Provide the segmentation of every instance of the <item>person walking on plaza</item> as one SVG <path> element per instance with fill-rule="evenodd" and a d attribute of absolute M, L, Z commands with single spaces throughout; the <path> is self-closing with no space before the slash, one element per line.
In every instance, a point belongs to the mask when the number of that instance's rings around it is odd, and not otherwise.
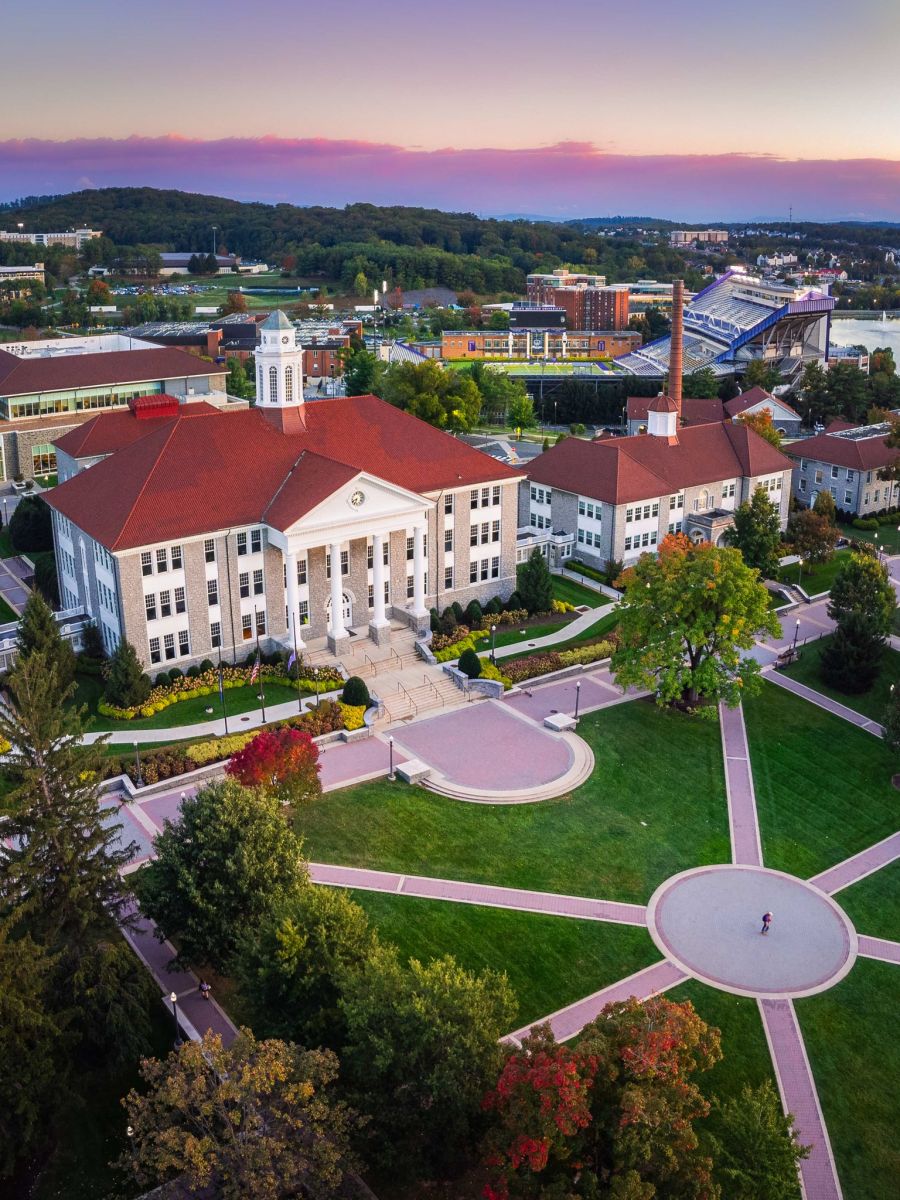
<path fill-rule="evenodd" d="M 762 918 L 762 925 L 760 933 L 764 935 L 768 933 L 773 915 L 771 912 L 766 912 Z"/>
<path fill-rule="evenodd" d="M 199 984 L 199 991 L 204 1000 L 209 1001 L 211 989 L 209 984 L 205 980 L 201 980 Z"/>

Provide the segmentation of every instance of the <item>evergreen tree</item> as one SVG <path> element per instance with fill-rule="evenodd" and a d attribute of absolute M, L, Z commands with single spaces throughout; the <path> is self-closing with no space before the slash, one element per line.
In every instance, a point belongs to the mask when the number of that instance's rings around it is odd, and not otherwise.
<path fill-rule="evenodd" d="M 837 626 L 834 633 L 821 658 L 821 674 L 826 683 L 840 691 L 850 694 L 859 694 L 871 689 L 880 672 L 884 647 L 884 639 L 873 620 L 857 612 L 850 612 Z"/>
<path fill-rule="evenodd" d="M 97 660 L 106 658 L 106 651 L 99 628 L 96 622 L 90 621 L 85 626 L 82 632 L 82 652 L 88 658 Z"/>
<path fill-rule="evenodd" d="M 540 612 L 550 612 L 552 604 L 552 578 L 545 557 L 536 547 L 519 572 L 517 586 L 523 604 L 530 614 Z"/>
<path fill-rule="evenodd" d="M 813 512 L 826 519 L 831 526 L 836 525 L 836 507 L 834 499 L 829 491 L 823 488 L 818 493 L 815 501 L 813 505 Z"/>
<path fill-rule="evenodd" d="M 111 704 L 121 708 L 137 706 L 145 702 L 152 687 L 149 677 L 145 673 L 132 644 L 123 638 L 112 655 L 104 665 L 105 699 Z"/>
<path fill-rule="evenodd" d="M 53 550 L 52 517 L 49 507 L 40 496 L 24 496 L 18 503 L 9 521 L 9 533 L 11 542 L 16 552 L 37 552 Z"/>
<path fill-rule="evenodd" d="M 881 719 L 884 730 L 884 741 L 895 754 L 900 754 L 900 688 L 895 687 L 891 692 L 888 705 Z"/>
<path fill-rule="evenodd" d="M 713 1118 L 716 1131 L 713 1141 L 714 1176 L 722 1184 L 722 1195 L 731 1200 L 796 1200 L 798 1161 L 809 1156 L 810 1148 L 798 1143 L 791 1113 L 785 1115 L 771 1082 L 767 1080 L 756 1089 L 745 1085 L 740 1096 L 731 1098 L 725 1102 L 714 1101 Z"/>
<path fill-rule="evenodd" d="M 10 679 L 9 705 L 0 712 L 0 736 L 11 744 L 5 769 L 14 784 L 8 800 L 11 813 L 4 830 L 8 842 L 0 843 L 0 904 L 10 908 L 27 905 L 30 929 L 47 944 L 60 943 L 70 955 L 77 955 L 99 926 L 106 928 L 111 917 L 119 918 L 124 905 L 119 870 L 131 860 L 137 845 L 120 843 L 121 824 L 109 820 L 109 811 L 101 811 L 98 784 L 102 762 L 102 743 L 83 744 L 83 711 L 67 707 L 75 686 L 61 687 L 56 665 L 36 651 L 18 663 Z"/>
<path fill-rule="evenodd" d="M 891 631 L 896 605 L 896 598 L 887 569 L 872 554 L 852 553 L 837 574 L 831 588 L 828 610 L 828 615 L 840 625 L 849 613 L 856 613 L 868 617 L 883 637 L 887 637 Z"/>
<path fill-rule="evenodd" d="M 18 659 L 22 661 L 35 653 L 42 655 L 45 661 L 55 667 L 57 680 L 61 688 L 68 688 L 75 678 L 75 654 L 70 642 L 63 637 L 48 605 L 39 593 L 32 591 L 22 613 L 17 636 Z"/>
<path fill-rule="evenodd" d="M 728 544 L 740 550 L 746 565 L 759 571 L 763 579 L 773 579 L 777 573 L 781 543 L 780 510 L 769 498 L 764 488 L 756 488 L 749 502 L 742 503 L 734 513 L 734 526 L 725 533 Z"/>

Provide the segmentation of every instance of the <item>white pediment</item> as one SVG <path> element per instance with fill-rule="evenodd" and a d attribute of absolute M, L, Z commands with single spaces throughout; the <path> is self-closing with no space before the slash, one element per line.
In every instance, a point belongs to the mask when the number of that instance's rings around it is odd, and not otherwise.
<path fill-rule="evenodd" d="M 779 402 L 777 398 L 767 399 L 761 400 L 747 409 L 744 412 L 751 414 L 756 414 L 768 409 L 772 415 L 773 422 L 784 420 L 796 421 L 798 418 L 797 414 Z"/>
<path fill-rule="evenodd" d="M 304 544 L 316 545 L 330 539 L 343 541 L 387 532 L 422 522 L 428 510 L 434 506 L 432 500 L 363 472 L 362 471 L 290 526 L 281 536 L 269 537 L 277 545 L 283 536 L 293 549 Z"/>

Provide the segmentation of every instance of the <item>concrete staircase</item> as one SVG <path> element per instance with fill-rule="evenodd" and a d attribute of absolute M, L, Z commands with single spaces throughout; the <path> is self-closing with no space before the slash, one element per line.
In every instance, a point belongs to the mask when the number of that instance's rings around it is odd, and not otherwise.
<path fill-rule="evenodd" d="M 469 697 L 447 676 L 434 667 L 428 667 L 420 663 L 421 671 L 404 671 L 402 675 L 392 680 L 385 678 L 383 686 L 379 683 L 378 694 L 384 705 L 384 715 L 381 720 L 390 724 L 411 720 L 429 712 L 433 713 L 469 702 L 483 698 L 476 693 L 472 693 Z"/>

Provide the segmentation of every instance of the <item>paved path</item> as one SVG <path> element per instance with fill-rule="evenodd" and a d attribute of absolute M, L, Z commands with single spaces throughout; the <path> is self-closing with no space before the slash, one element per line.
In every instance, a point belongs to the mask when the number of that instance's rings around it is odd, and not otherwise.
<path fill-rule="evenodd" d="M 858 935 L 859 955 L 893 964 L 900 965 L 900 942 L 862 935 Z"/>
<path fill-rule="evenodd" d="M 833 894 L 888 865 L 900 856 L 900 832 L 896 832 L 879 842 L 811 878 L 809 882 L 828 894 Z"/>
<path fill-rule="evenodd" d="M 792 1001 L 788 999 L 761 999 L 758 1003 L 775 1071 L 784 1110 L 793 1114 L 800 1141 L 813 1147 L 810 1156 L 799 1164 L 805 1200 L 840 1200 L 842 1194 L 829 1139 L 801 1032 Z"/>
<path fill-rule="evenodd" d="M 618 981 L 578 1001 L 508 1035 L 502 1040 L 519 1044 L 535 1026 L 549 1022 L 557 1042 L 565 1041 L 579 1034 L 586 1024 L 595 1019 L 607 1004 L 635 997 L 640 1000 L 646 1000 L 686 980 L 688 976 L 672 963 L 662 960 L 624 979 Z"/>
<path fill-rule="evenodd" d="M 644 694 L 632 691 L 624 692 L 615 684 L 608 667 L 599 667 L 573 677 L 541 683 L 540 679 L 524 682 L 518 694 L 505 696 L 501 702 L 542 726 L 545 717 L 558 712 L 574 715 L 578 690 L 575 683 L 581 684 L 578 706 L 579 715 L 628 701 Z"/>
<path fill-rule="evenodd" d="M 408 896 L 524 911 L 556 916 L 642 926 L 646 926 L 646 908 L 641 905 L 582 897 L 403 874 L 327 864 L 310 863 L 310 876 L 314 882 L 347 888 L 401 894 Z"/>
<path fill-rule="evenodd" d="M 193 1040 L 199 1040 L 209 1029 L 221 1035 L 224 1044 L 229 1045 L 237 1034 L 237 1029 L 214 999 L 204 1000 L 198 990 L 199 980 L 193 972 L 169 968 L 169 964 L 175 955 L 174 947 L 167 941 L 159 941 L 153 923 L 132 909 L 132 924 L 122 927 L 122 933 L 151 974 L 160 988 L 164 1002 L 171 1013 L 172 1007 L 168 997 L 174 992 L 177 996 L 177 1008 L 180 1030 Z"/>
<path fill-rule="evenodd" d="M 748 743 L 742 706 L 730 708 L 720 703 L 719 710 L 733 863 L 760 867 L 763 861 Z"/>
<path fill-rule="evenodd" d="M 495 658 L 508 657 L 521 654 L 524 650 L 541 649 L 551 649 L 555 646 L 583 634 L 594 624 L 616 608 L 616 602 L 612 602 L 592 608 L 572 621 L 561 626 L 558 631 L 531 639 L 527 639 L 512 645 L 498 647 L 495 651 Z M 500 626 L 498 633 L 505 627 Z M 489 655 L 489 642 L 487 651 Z"/>
<path fill-rule="evenodd" d="M 766 672 L 766 678 L 778 686 L 804 699 L 877 737 L 883 737 L 883 729 L 880 724 L 860 713 L 830 698 L 810 687 L 777 670 Z"/>

